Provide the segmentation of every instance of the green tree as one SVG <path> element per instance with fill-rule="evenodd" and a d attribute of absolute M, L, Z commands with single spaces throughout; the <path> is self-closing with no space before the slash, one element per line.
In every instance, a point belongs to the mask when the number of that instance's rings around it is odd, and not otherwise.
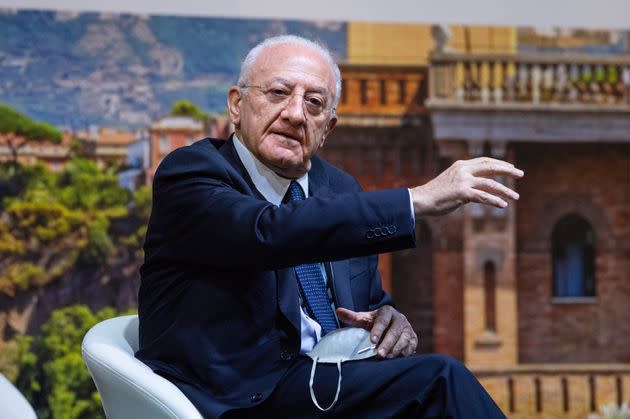
<path fill-rule="evenodd" d="M 0 197 L 12 197 L 20 195 L 27 190 L 36 188 L 49 190 L 55 186 L 57 177 L 49 171 L 43 163 L 39 162 L 35 164 L 15 167 L 7 167 L 0 165 Z M 4 207 L 5 202 L 0 199 L 0 210 Z"/>
<path fill-rule="evenodd" d="M 132 203 L 131 214 L 140 221 L 141 224 L 147 224 L 150 214 L 152 202 L 152 191 L 149 187 L 141 186 L 133 193 L 132 198 Z"/>
<path fill-rule="evenodd" d="M 0 103 L 0 135 L 4 136 L 7 145 L 10 150 L 12 157 L 12 166 L 17 168 L 19 150 L 30 142 L 37 142 L 48 141 L 56 144 L 60 143 L 62 139 L 61 134 L 55 127 L 46 123 L 36 121 L 4 104 Z"/>
<path fill-rule="evenodd" d="M 19 372 L 15 381 L 16 385 L 23 393 L 36 409 L 40 418 L 63 419 L 93 419 L 104 418 L 99 396 L 81 356 L 81 343 L 84 336 L 90 328 L 100 321 L 122 314 L 111 308 L 107 308 L 95 313 L 83 305 L 75 305 L 53 311 L 48 321 L 42 326 L 41 335 L 34 337 L 24 337 L 20 339 L 18 361 L 19 359 Z"/>
<path fill-rule="evenodd" d="M 0 292 L 12 297 L 19 291 L 24 291 L 32 287 L 41 286 L 61 277 L 74 266 L 80 252 L 88 243 L 86 215 L 71 210 L 56 201 L 43 190 L 28 190 L 25 197 L 11 199 L 0 220 L 0 252 Z"/>
<path fill-rule="evenodd" d="M 81 253 L 80 259 L 84 264 L 93 265 L 101 264 L 105 262 L 113 246 L 112 241 L 109 234 L 108 234 L 109 222 L 107 218 L 103 216 L 99 216 L 89 222 L 88 227 L 88 239 L 86 247 Z"/>
<path fill-rule="evenodd" d="M 13 177 L 19 185 L 14 188 L 15 195 L 5 197 L 2 203 L 4 211 L 0 215 L 0 293 L 13 297 L 19 292 L 45 285 L 66 275 L 72 270 L 88 266 L 95 267 L 100 266 L 107 267 L 109 257 L 114 255 L 112 264 L 125 258 L 130 264 L 143 257 L 138 251 L 141 247 L 150 205 L 150 195 L 147 190 L 141 189 L 132 197 L 129 192 L 119 186 L 114 168 L 100 169 L 93 161 L 75 159 L 69 162 L 61 174 L 53 174 L 43 166 L 19 166 Z"/>
<path fill-rule="evenodd" d="M 181 99 L 183 100 L 176 101 L 172 106 L 170 114 L 173 116 L 186 116 L 191 117 L 198 120 L 203 121 L 207 118 L 207 115 L 200 109 L 198 105 L 186 99 Z"/>
<path fill-rule="evenodd" d="M 121 283 L 128 280 L 135 280 L 142 260 L 142 246 L 151 205 L 151 192 L 149 188 L 141 188 L 132 194 L 118 186 L 115 168 L 100 169 L 92 161 L 73 159 L 60 174 L 52 173 L 43 165 L 17 166 L 13 176 L 8 175 L 9 167 L 0 167 L 0 192 L 2 199 L 0 218 L 0 293 L 5 300 L 77 273 L 85 277 L 84 281 L 97 281 L 105 276 Z M 83 306 L 71 306 L 53 312 L 38 336 L 18 335 L 12 340 L 0 343 L 0 369 L 26 396 L 37 410 L 39 419 L 82 419 L 103 417 L 100 400 L 80 356 L 80 343 L 85 332 L 98 321 L 117 315 L 117 311 L 110 309 L 95 313 Z M 14 181 L 14 188 L 1 189 L 5 180 Z"/>
<path fill-rule="evenodd" d="M 67 164 L 58 181 L 58 198 L 63 204 L 72 209 L 90 210 L 120 208 L 125 206 L 129 200 L 129 192 L 118 185 L 118 179 L 114 167 L 102 169 L 93 161 L 84 159 L 73 159 Z"/>

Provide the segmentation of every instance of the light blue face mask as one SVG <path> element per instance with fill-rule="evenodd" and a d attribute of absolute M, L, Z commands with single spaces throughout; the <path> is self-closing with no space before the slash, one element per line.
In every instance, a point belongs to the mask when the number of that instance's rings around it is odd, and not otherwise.
<path fill-rule="evenodd" d="M 363 329 L 350 327 L 351 328 L 341 328 L 327 334 L 323 337 L 307 355 L 313 359 L 313 363 L 309 383 L 310 392 L 311 398 L 316 407 L 322 411 L 328 411 L 337 403 L 340 392 L 342 376 L 341 369 L 341 363 L 348 361 L 365 359 L 376 356 L 376 346 L 371 342 L 369 332 Z M 333 401 L 329 407 L 322 408 L 318 402 L 313 389 L 314 378 L 317 364 L 318 363 L 332 363 L 337 365 L 338 373 L 338 380 L 336 393 Z"/>

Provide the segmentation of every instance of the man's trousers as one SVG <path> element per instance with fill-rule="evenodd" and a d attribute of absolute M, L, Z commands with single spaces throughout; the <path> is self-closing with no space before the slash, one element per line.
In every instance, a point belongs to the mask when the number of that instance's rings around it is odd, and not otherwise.
<path fill-rule="evenodd" d="M 299 357 L 281 380 L 274 391 L 265 402 L 254 408 L 231 411 L 225 417 L 231 418 L 254 417 L 272 417 L 303 418 L 323 416 L 346 418 L 466 418 L 483 419 L 506 418 L 482 386 L 467 368 L 449 356 L 431 354 L 384 360 L 373 359 L 343 363 L 341 389 L 338 402 L 331 410 L 325 413 L 317 409 L 311 399 L 308 382 L 313 361 L 307 357 Z M 319 363 L 315 377 L 314 390 L 319 404 L 324 407 L 332 403 L 337 387 L 337 365 Z"/>

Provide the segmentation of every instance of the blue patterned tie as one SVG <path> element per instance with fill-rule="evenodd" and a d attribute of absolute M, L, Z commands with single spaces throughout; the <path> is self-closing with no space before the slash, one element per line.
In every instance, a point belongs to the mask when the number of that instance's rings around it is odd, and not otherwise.
<path fill-rule="evenodd" d="M 295 267 L 295 271 L 298 279 L 298 283 L 303 300 L 306 302 L 306 307 L 311 317 L 318 321 L 322 328 L 323 335 L 337 328 L 337 322 L 329 298 L 324 278 L 321 269 L 320 264 L 314 263 L 300 265 Z M 291 181 L 289 188 L 285 197 L 285 202 L 294 201 L 300 201 L 305 199 L 304 193 L 300 185 L 295 181 Z"/>

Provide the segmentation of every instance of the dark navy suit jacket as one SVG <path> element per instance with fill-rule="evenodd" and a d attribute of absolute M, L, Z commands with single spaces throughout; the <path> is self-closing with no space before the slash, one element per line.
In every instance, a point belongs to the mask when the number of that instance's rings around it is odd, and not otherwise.
<path fill-rule="evenodd" d="M 204 416 L 217 417 L 229 409 L 254 406 L 267 398 L 300 350 L 300 312 L 298 292 L 293 266 L 309 262 L 326 262 L 336 305 L 359 311 L 371 310 L 392 302 L 381 287 L 375 254 L 414 246 L 414 230 L 407 189 L 362 192 L 355 179 L 317 157 L 313 158 L 309 178 L 310 198 L 277 207 L 265 200 L 256 189 L 239 159 L 231 139 L 226 142 L 204 139 L 190 146 L 177 149 L 166 157 L 156 172 L 153 188 L 153 205 L 145 245 L 145 262 L 141 269 L 141 284 L 139 296 L 140 348 L 136 356 L 157 372 L 173 381 L 197 407 Z"/>

